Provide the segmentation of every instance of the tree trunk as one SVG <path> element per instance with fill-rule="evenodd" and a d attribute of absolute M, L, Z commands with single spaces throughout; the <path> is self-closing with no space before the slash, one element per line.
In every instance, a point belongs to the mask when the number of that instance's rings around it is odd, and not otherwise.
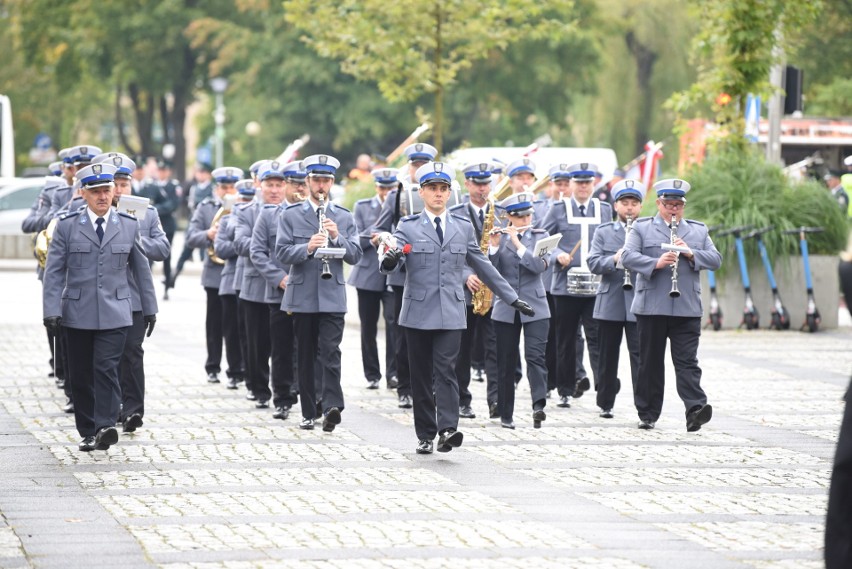
<path fill-rule="evenodd" d="M 167 144 L 171 143 L 171 132 L 170 134 L 171 126 L 170 115 L 167 102 L 165 95 L 161 95 L 159 98 L 159 107 L 163 136 L 163 144 Z"/>
<path fill-rule="evenodd" d="M 136 83 L 130 83 L 129 88 L 129 92 L 133 106 L 137 133 L 140 141 L 141 149 L 141 153 L 146 157 L 155 155 L 152 136 L 153 114 L 154 110 L 153 105 L 153 99 L 150 93 L 141 91 Z"/>
<path fill-rule="evenodd" d="M 647 46 L 638 41 L 631 29 L 625 36 L 625 41 L 636 62 L 637 84 L 639 106 L 635 124 L 634 141 L 636 152 L 641 152 L 644 148 L 645 143 L 650 139 L 650 128 L 653 110 L 653 99 L 651 89 L 651 80 L 655 63 L 659 56 Z"/>
<path fill-rule="evenodd" d="M 115 114 L 116 126 L 121 144 L 127 153 L 132 157 L 140 153 L 131 146 L 126 134 L 121 105 L 122 89 L 120 85 L 116 86 L 115 103 Z M 142 164 L 137 164 L 137 167 L 142 167 Z"/>

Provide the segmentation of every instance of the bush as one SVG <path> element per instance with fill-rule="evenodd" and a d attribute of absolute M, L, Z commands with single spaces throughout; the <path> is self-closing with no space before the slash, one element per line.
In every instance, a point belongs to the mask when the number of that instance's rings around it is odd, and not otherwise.
<path fill-rule="evenodd" d="M 773 225 L 775 230 L 762 235 L 770 258 L 774 262 L 799 252 L 798 235 L 784 235 L 783 230 L 804 226 L 819 226 L 825 228 L 825 232 L 808 235 L 809 251 L 813 254 L 836 254 L 845 247 L 848 229 L 846 218 L 825 187 L 815 182 L 796 182 L 788 179 L 779 167 L 768 163 L 756 149 L 750 149 L 745 152 L 736 153 L 729 151 L 713 155 L 690 171 L 686 178 L 691 184 L 686 212 L 688 218 L 699 220 L 710 226 L 723 225 L 727 228 L 750 224 L 757 228 Z M 733 236 L 714 237 L 715 244 L 726 259 L 736 259 L 736 254 Z M 750 266 L 760 266 L 759 254 L 755 240 L 747 240 L 744 244 Z M 727 268 L 736 267 L 736 262 L 723 264 L 721 273 Z"/>

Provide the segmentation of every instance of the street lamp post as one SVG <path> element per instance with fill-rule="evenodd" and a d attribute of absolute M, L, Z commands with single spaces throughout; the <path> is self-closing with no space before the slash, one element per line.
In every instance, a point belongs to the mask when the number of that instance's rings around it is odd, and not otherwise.
<path fill-rule="evenodd" d="M 216 127 L 215 132 L 216 145 L 215 150 L 215 164 L 217 168 L 223 166 L 223 149 L 225 130 L 224 132 L 225 116 L 224 93 L 228 85 L 228 80 L 222 77 L 215 77 L 210 80 L 210 85 L 216 96 L 216 107 L 214 113 L 214 119 Z"/>

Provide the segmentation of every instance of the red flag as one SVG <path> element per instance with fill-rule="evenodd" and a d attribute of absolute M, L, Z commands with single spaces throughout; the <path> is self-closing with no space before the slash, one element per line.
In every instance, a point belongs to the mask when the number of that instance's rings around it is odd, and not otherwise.
<path fill-rule="evenodd" d="M 639 168 L 641 179 L 646 188 L 650 189 L 659 173 L 659 162 L 663 155 L 661 149 L 663 145 L 652 140 L 646 143 L 645 148 L 645 153 L 643 158 L 639 164 Z"/>

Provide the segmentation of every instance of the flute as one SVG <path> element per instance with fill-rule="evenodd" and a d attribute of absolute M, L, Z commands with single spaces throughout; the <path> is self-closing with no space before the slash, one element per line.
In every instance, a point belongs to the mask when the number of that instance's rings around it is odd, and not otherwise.
<path fill-rule="evenodd" d="M 504 234 L 508 232 L 508 227 L 496 227 L 491 230 L 490 235 L 495 235 L 500 233 Z M 524 231 L 533 227 L 533 225 L 525 225 L 527 226 L 515 227 L 516 231 Z M 509 227 L 514 227 L 513 225 Z"/>

